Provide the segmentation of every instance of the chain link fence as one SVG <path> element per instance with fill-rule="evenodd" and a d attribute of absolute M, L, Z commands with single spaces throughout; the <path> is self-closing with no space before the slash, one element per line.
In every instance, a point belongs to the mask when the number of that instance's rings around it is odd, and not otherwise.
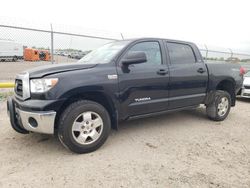
<path fill-rule="evenodd" d="M 26 28 L 24 24 L 19 26 L 12 24 L 0 24 L 0 61 L 8 62 L 8 65 L 0 62 L 0 69 L 6 71 L 1 71 L 0 80 L 12 80 L 17 73 L 30 68 L 42 65 L 54 63 L 69 63 L 77 61 L 92 50 L 104 44 L 114 40 L 123 40 L 123 34 L 116 32 L 108 32 L 78 27 L 73 27 L 53 24 L 48 24 L 45 26 L 42 24 L 32 27 L 32 24 Z M 241 53 L 235 50 L 215 47 L 213 47 L 206 45 L 198 45 L 200 50 L 205 61 L 209 62 L 212 61 L 239 62 L 245 67 L 250 68 L 250 53 Z"/>
<path fill-rule="evenodd" d="M 122 38 L 116 38 L 101 36 L 92 36 L 87 34 L 73 33 L 67 32 L 64 30 L 58 30 L 58 28 L 51 25 L 51 29 L 50 30 L 22 27 L 6 25 L 0 25 L 0 59 L 3 61 L 8 60 L 13 60 L 22 59 L 26 61 L 49 61 L 53 63 L 57 63 L 74 62 L 82 57 L 92 50 L 110 41 L 120 39 Z M 15 57 L 18 50 L 23 51 L 23 58 L 17 58 Z M 17 46 L 21 46 L 20 48 Z"/>

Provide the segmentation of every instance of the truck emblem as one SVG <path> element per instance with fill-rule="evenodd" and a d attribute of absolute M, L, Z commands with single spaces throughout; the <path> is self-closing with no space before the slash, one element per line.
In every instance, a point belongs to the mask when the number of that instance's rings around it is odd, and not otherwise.
<path fill-rule="evenodd" d="M 134 99 L 136 102 L 147 101 L 152 99 L 149 97 L 145 97 L 143 98 L 138 98 Z"/>
<path fill-rule="evenodd" d="M 108 79 L 113 80 L 113 79 L 117 79 L 119 77 L 115 74 L 113 75 L 108 75 Z"/>

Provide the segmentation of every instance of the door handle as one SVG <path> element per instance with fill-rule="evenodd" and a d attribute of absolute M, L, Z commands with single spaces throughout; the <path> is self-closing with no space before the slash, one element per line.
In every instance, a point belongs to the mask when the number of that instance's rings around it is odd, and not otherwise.
<path fill-rule="evenodd" d="M 197 71 L 197 72 L 202 74 L 203 73 L 206 71 L 202 68 L 199 68 Z"/>
<path fill-rule="evenodd" d="M 168 74 L 168 71 L 164 69 L 161 69 L 157 71 L 157 74 L 161 75 L 165 75 Z"/>

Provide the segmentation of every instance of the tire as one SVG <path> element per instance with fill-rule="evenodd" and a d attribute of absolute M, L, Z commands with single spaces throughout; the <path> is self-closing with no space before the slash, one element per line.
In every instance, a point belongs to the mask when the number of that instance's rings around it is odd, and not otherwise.
<path fill-rule="evenodd" d="M 14 62 L 16 62 L 18 58 L 16 57 L 18 56 L 14 56 L 12 60 Z"/>
<path fill-rule="evenodd" d="M 211 104 L 208 104 L 206 110 L 208 118 L 215 121 L 223 121 L 228 115 L 230 111 L 231 105 L 231 97 L 229 93 L 225 91 L 219 90 L 215 93 L 214 99 Z"/>
<path fill-rule="evenodd" d="M 67 148 L 73 152 L 81 154 L 84 153 L 88 153 L 96 150 L 104 144 L 108 137 L 111 127 L 111 123 L 109 114 L 105 108 L 101 105 L 95 102 L 87 100 L 81 100 L 70 104 L 62 114 L 59 121 L 58 133 L 58 137 L 62 144 Z"/>

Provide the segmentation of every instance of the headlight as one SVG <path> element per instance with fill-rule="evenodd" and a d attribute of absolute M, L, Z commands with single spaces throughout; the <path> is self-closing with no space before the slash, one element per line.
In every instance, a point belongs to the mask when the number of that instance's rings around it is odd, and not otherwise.
<path fill-rule="evenodd" d="M 34 79 L 30 80 L 30 87 L 31 93 L 42 93 L 46 92 L 52 88 L 57 84 L 58 80 L 58 78 L 49 78 L 47 79 Z"/>

